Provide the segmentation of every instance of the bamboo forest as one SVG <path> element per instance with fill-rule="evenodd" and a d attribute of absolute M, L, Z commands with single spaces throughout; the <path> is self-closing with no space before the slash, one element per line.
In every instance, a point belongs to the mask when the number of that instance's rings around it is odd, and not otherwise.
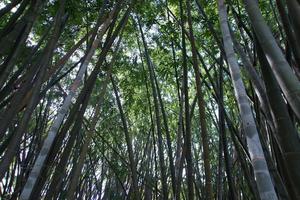
<path fill-rule="evenodd" d="M 300 0 L 0 0 L 0 200 L 76 200 L 197 200 L 300 200 Z"/>

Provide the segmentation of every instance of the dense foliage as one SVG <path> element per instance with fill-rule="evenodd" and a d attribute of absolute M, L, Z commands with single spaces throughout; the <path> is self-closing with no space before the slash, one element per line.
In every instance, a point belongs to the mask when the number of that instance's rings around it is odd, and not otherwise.
<path fill-rule="evenodd" d="M 1 0 L 0 5 L 0 199 L 205 199 L 300 199 L 300 81 L 300 0 L 218 0 L 214 1 L 204 0 L 120 0 L 116 1 L 102 0 Z"/>

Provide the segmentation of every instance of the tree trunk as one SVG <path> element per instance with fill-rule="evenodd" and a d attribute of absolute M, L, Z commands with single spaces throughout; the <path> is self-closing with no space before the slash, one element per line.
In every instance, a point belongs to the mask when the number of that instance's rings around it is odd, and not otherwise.
<path fill-rule="evenodd" d="M 184 1 L 180 0 L 180 12 L 181 16 L 182 42 L 182 56 L 183 64 L 182 62 L 183 68 L 183 84 L 184 106 L 184 117 L 185 125 L 184 146 L 185 150 L 186 148 L 185 154 L 184 154 L 186 160 L 187 180 L 188 198 L 192 200 L 194 199 L 194 181 L 193 168 L 192 155 L 191 128 L 190 121 L 191 123 L 190 116 L 189 94 L 188 89 L 189 91 L 188 84 L 188 69 L 187 65 L 186 48 L 184 28 L 184 11 L 183 13 L 184 7 L 183 2 Z"/>
<path fill-rule="evenodd" d="M 244 0 L 246 10 L 250 18 L 252 25 L 264 52 L 272 69 L 277 81 L 281 88 L 286 98 L 297 117 L 300 119 L 300 85 L 298 80 L 284 56 L 281 50 L 277 44 L 276 41 L 266 23 L 264 20 L 256 1 L 254 2 L 251 0 Z"/>
<path fill-rule="evenodd" d="M 282 153 L 284 162 L 285 162 L 286 166 L 283 170 L 287 171 L 287 176 L 284 177 L 285 181 L 292 181 L 292 187 L 287 187 L 292 197 L 296 199 L 300 197 L 300 192 L 299 187 L 297 187 L 300 183 L 300 174 L 299 170 L 300 164 L 300 146 L 299 142 L 298 133 L 289 115 L 287 107 L 282 97 L 280 89 L 272 73 L 269 65 L 258 43 L 258 56 L 261 66 L 262 72 L 265 82 L 268 95 L 273 101 L 270 101 L 270 106 L 271 104 L 273 118 L 275 122 L 276 131 L 274 136 L 279 146 Z"/>
<path fill-rule="evenodd" d="M 286 2 L 288 9 L 290 17 L 292 23 L 291 23 L 294 30 L 296 36 L 296 40 L 298 44 L 299 47 L 300 45 L 300 5 L 299 0 L 297 3 L 297 0 L 286 0 Z"/>
<path fill-rule="evenodd" d="M 134 155 L 132 141 L 132 137 L 130 133 L 129 132 L 125 115 L 123 111 L 123 110 L 118 92 L 118 90 L 115 82 L 111 74 L 110 77 L 113 87 L 116 99 L 116 100 L 120 114 L 121 119 L 125 136 L 126 143 L 127 145 L 128 155 L 130 163 L 129 162 L 131 172 L 133 188 L 133 195 L 132 199 L 134 199 L 138 200 L 140 197 L 139 198 L 138 181 L 136 165 L 136 162 L 134 158 Z"/>
<path fill-rule="evenodd" d="M 235 92 L 235 94 L 239 107 L 243 128 L 246 135 L 247 143 L 255 176 L 258 187 L 259 193 L 262 200 L 277 200 L 277 196 L 275 192 L 268 168 L 262 148 L 259 138 L 258 132 L 256 126 L 252 113 L 251 109 L 246 93 L 244 85 L 241 78 L 240 71 L 237 61 L 234 55 L 233 47 L 229 29 L 228 25 L 226 9 L 224 2 L 224 0 L 219 0 L 218 3 L 220 22 L 223 37 L 224 47 L 229 65 L 232 80 Z"/>
<path fill-rule="evenodd" d="M 71 105 L 71 100 L 75 95 L 78 88 L 82 80 L 84 74 L 93 55 L 97 47 L 98 47 L 103 34 L 104 34 L 111 20 L 107 20 L 105 24 L 100 28 L 99 33 L 99 37 L 94 40 L 93 44 L 81 66 L 79 71 L 75 79 L 70 88 L 69 94 L 65 99 L 61 107 L 58 112 L 58 114 L 53 122 L 48 135 L 44 142 L 43 146 L 31 172 L 25 185 L 21 195 L 21 199 L 29 199 L 33 188 L 40 174 L 42 168 L 50 150 L 54 140 L 57 134 L 57 132 L 64 118 L 67 113 L 69 108 Z"/>
<path fill-rule="evenodd" d="M 189 37 L 191 45 L 192 50 L 192 54 L 193 68 L 195 73 L 196 83 L 196 92 L 198 101 L 197 101 L 199 109 L 200 121 L 201 135 L 203 147 L 203 153 L 204 165 L 206 184 L 206 199 L 211 200 L 215 197 L 213 197 L 212 182 L 212 176 L 210 160 L 210 156 L 208 132 L 207 127 L 206 118 L 205 103 L 201 85 L 202 85 L 200 77 L 200 72 L 198 64 L 197 53 L 194 35 L 193 33 L 193 29 L 191 15 L 191 9 L 190 0 L 187 0 L 187 11 L 188 15 L 189 33 Z"/>
<path fill-rule="evenodd" d="M 168 190 L 167 181 L 166 170 L 164 160 L 163 144 L 163 140 L 161 126 L 161 122 L 159 108 L 159 104 L 157 94 L 157 90 L 155 86 L 154 73 L 153 65 L 150 59 L 150 56 L 148 52 L 148 48 L 147 45 L 141 25 L 139 19 L 138 20 L 138 24 L 140 31 L 143 43 L 145 54 L 145 56 L 150 76 L 150 80 L 152 91 L 156 120 L 156 125 L 158 137 L 158 150 L 159 160 L 161 171 L 161 176 L 162 192 L 162 196 L 161 198 L 165 200 L 168 199 Z"/>

